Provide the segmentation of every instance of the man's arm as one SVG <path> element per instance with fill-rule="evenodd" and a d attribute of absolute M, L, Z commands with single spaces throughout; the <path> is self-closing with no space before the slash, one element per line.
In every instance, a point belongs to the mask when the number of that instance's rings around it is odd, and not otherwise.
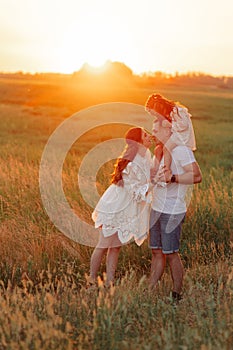
<path fill-rule="evenodd" d="M 174 182 L 184 184 L 193 184 L 200 183 L 202 180 L 202 176 L 201 171 L 197 162 L 194 162 L 183 167 L 184 171 L 184 173 L 179 175 L 174 175 Z"/>

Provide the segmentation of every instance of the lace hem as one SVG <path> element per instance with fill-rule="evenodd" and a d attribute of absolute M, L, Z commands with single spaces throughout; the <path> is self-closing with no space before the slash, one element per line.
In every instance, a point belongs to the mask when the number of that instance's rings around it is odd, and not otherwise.
<path fill-rule="evenodd" d="M 141 245 L 144 240 L 147 236 L 147 232 L 148 228 L 146 226 L 142 233 L 140 227 L 139 221 L 140 217 L 137 214 L 130 216 L 123 213 L 115 214 L 106 214 L 97 212 L 99 213 L 93 213 L 93 220 L 96 214 L 96 218 L 95 227 L 97 228 L 102 226 L 102 231 L 104 236 L 107 237 L 112 235 L 118 231 L 119 240 L 123 243 L 128 243 L 133 237 L 138 245 Z"/>

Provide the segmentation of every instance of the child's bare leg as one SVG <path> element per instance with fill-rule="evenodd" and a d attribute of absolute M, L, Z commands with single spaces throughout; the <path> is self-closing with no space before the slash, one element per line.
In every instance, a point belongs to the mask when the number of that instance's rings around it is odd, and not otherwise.
<path fill-rule="evenodd" d="M 163 154 L 163 146 L 160 142 L 159 144 L 157 144 L 154 150 L 154 156 L 153 168 L 151 169 L 151 173 L 150 175 L 152 183 L 159 169 L 160 162 L 162 158 Z"/>
<path fill-rule="evenodd" d="M 173 149 L 178 145 L 172 141 L 171 138 L 166 142 L 166 143 L 163 148 L 164 160 L 165 172 L 164 177 L 165 175 L 165 181 L 168 182 L 170 181 L 171 175 L 171 166 L 172 158 L 171 153 Z"/>
<path fill-rule="evenodd" d="M 154 172 L 156 173 L 158 171 L 159 167 L 163 154 L 163 146 L 160 142 L 159 144 L 157 144 L 154 150 Z"/>

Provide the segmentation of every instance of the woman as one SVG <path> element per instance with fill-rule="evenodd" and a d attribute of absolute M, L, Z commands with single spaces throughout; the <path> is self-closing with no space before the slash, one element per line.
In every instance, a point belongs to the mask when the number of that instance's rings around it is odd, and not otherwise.
<path fill-rule="evenodd" d="M 105 253 L 107 253 L 106 264 L 106 284 L 109 285 L 113 282 L 119 254 L 121 246 L 134 239 L 138 246 L 142 244 L 147 235 L 149 222 L 150 199 L 148 195 L 150 188 L 150 169 L 152 165 L 151 156 L 149 149 L 152 143 L 150 136 L 143 128 L 135 127 L 128 130 L 125 136 L 126 146 L 122 154 L 117 160 L 115 164 L 115 169 L 112 175 L 112 183 L 102 196 L 99 201 L 91 217 L 95 223 L 95 227 L 100 229 L 100 235 L 98 243 L 91 256 L 89 284 L 95 283 L 98 271 Z"/>

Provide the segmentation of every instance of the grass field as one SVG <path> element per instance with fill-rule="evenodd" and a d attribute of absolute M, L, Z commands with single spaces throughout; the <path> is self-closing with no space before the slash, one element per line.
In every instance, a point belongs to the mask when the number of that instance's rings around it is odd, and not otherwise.
<path fill-rule="evenodd" d="M 233 204 L 233 91 L 208 87 L 157 86 L 145 89 L 134 87 L 122 89 L 102 90 L 97 93 L 67 84 L 59 86 L 31 81 L 14 81 L 1 79 L 0 84 L 0 250 L 1 257 L 0 270 L 0 349 L 141 349 L 145 350 L 156 349 L 232 349 L 233 337 L 233 315 L 232 295 L 233 287 L 232 252 Z M 171 98 L 177 100 L 188 106 L 192 114 L 198 149 L 195 154 L 203 173 L 203 182 L 195 186 L 182 235 L 181 255 L 185 266 L 184 297 L 180 305 L 174 305 L 170 297 L 171 281 L 168 269 L 156 294 L 146 288 L 150 265 L 151 254 L 146 242 L 139 248 L 133 244 L 122 247 L 117 273 L 116 286 L 107 291 L 103 286 L 104 264 L 100 275 L 98 291 L 86 291 L 85 286 L 85 275 L 88 271 L 90 258 L 93 248 L 76 243 L 61 233 L 50 220 L 42 204 L 39 188 L 39 166 L 43 150 L 49 137 L 59 124 L 76 111 L 95 104 L 110 102 L 129 102 L 143 105 L 148 95 L 156 90 Z M 105 126 L 88 132 L 73 145 L 64 163 L 63 176 L 65 194 L 74 211 L 84 220 L 91 224 L 91 208 L 83 199 L 77 186 L 77 172 L 84 155 L 95 145 L 112 137 L 112 126 Z M 108 186 L 112 163 L 108 162 L 99 170 L 97 178 L 98 188 L 101 193 Z M 114 130 L 115 135 L 122 138 L 126 126 L 118 125 Z"/>

